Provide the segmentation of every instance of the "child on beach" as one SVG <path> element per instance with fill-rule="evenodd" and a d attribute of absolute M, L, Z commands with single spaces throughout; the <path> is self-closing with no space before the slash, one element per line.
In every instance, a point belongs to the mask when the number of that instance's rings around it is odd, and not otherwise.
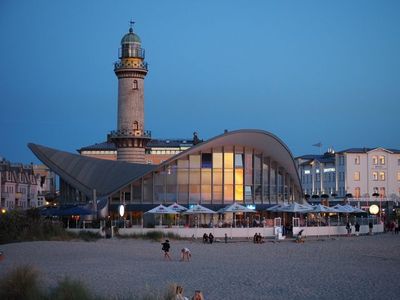
<path fill-rule="evenodd" d="M 191 258 L 191 253 L 189 249 L 185 247 L 185 249 L 184 247 L 181 251 L 181 261 L 185 261 L 185 257 L 189 263 L 190 260 Z"/>
<path fill-rule="evenodd" d="M 163 242 L 162 245 L 162 249 L 164 252 L 164 259 L 172 260 L 171 259 L 171 258 L 169 254 L 170 247 L 169 240 L 165 240 L 164 244 Z"/>

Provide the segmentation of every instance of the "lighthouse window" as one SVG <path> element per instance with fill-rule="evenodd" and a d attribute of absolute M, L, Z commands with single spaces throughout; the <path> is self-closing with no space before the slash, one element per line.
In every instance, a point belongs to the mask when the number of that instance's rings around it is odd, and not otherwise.
<path fill-rule="evenodd" d="M 133 83 L 133 88 L 131 89 L 136 90 L 138 89 L 138 84 L 137 80 L 134 80 Z"/>

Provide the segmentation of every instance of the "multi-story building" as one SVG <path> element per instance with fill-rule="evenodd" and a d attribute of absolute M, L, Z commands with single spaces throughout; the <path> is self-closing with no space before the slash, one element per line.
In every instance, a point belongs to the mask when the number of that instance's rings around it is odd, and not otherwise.
<path fill-rule="evenodd" d="M 191 147 L 196 143 L 196 139 L 151 139 L 147 144 L 145 148 L 145 155 L 144 155 L 146 164 L 159 164 L 167 160 L 173 156 Z M 84 147 L 77 150 L 81 155 L 91 157 L 110 160 L 117 160 L 117 148 L 115 144 L 110 141 L 100 143 Z"/>
<path fill-rule="evenodd" d="M 296 158 L 297 165 L 303 188 L 304 194 L 321 196 L 323 194 L 352 198 L 365 198 L 376 197 L 390 199 L 397 201 L 400 196 L 400 150 L 394 149 L 385 149 L 380 147 L 378 148 L 352 148 L 340 151 L 335 153 L 332 149 L 323 155 L 305 155 Z"/>
<path fill-rule="evenodd" d="M 24 165 L 20 163 L 12 163 L 3 159 L 0 162 L 0 200 L 0 207 L 7 209 L 26 209 L 43 205 L 45 204 L 45 196 L 48 192 L 53 191 L 55 192 L 55 174 L 44 166 L 36 166 L 32 164 L 28 165 Z"/>

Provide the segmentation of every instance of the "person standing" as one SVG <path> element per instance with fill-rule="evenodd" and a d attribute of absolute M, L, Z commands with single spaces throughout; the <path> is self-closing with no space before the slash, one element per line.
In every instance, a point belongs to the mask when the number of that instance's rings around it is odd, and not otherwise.
<path fill-rule="evenodd" d="M 347 222 L 346 227 L 347 232 L 347 236 L 351 236 L 351 226 L 350 222 Z"/>
<path fill-rule="evenodd" d="M 373 224 L 371 220 L 369 223 L 369 235 L 373 235 Z"/>
<path fill-rule="evenodd" d="M 170 246 L 169 240 L 168 239 L 163 243 L 162 244 L 162 249 L 164 252 L 164 259 L 172 260 L 171 259 L 171 258 L 169 254 Z"/>
<path fill-rule="evenodd" d="M 399 223 L 397 219 L 396 218 L 394 225 L 395 223 L 395 231 L 394 229 L 395 233 L 395 234 L 399 234 Z"/>
<path fill-rule="evenodd" d="M 355 232 L 356 236 L 359 236 L 360 224 L 359 225 L 358 220 L 355 224 Z"/>
<path fill-rule="evenodd" d="M 228 236 L 226 232 L 224 238 L 226 244 L 228 241 Z"/>

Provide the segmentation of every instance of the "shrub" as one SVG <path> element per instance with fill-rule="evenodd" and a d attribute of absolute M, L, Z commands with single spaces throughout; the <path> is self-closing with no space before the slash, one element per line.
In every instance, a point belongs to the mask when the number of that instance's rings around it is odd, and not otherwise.
<path fill-rule="evenodd" d="M 38 273 L 33 267 L 29 266 L 20 266 L 13 270 L 2 278 L 0 282 L 0 299 L 8 299 L 10 300 L 25 299 L 29 300 L 44 299 L 44 295 L 39 286 L 38 277 Z"/>
<path fill-rule="evenodd" d="M 60 281 L 56 287 L 51 291 L 50 295 L 50 299 L 59 300 L 87 300 L 94 299 L 90 292 L 85 285 L 81 282 L 76 280 L 72 280 L 68 278 L 64 278 L 64 279 Z"/>

